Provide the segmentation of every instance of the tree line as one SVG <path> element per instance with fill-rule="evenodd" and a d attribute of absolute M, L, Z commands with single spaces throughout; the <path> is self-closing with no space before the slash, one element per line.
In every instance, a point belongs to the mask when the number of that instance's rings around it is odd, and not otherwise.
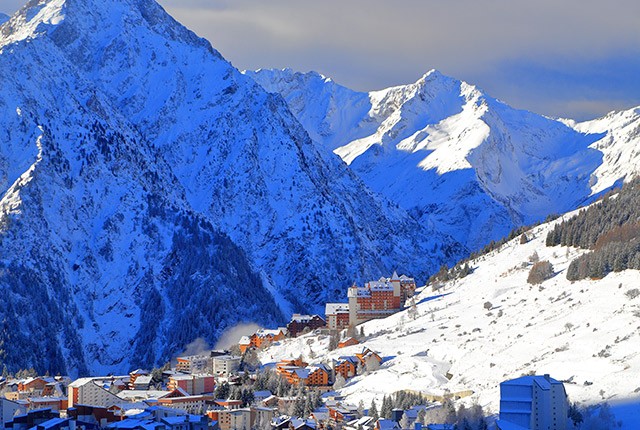
<path fill-rule="evenodd" d="M 634 179 L 622 187 L 619 191 L 607 193 L 600 202 L 580 211 L 577 215 L 556 225 L 548 234 L 546 238 L 546 246 L 572 246 L 592 251 L 579 257 L 572 261 L 567 271 L 567 279 L 573 281 L 586 278 L 599 279 L 605 276 L 612 271 L 616 272 L 628 269 L 635 269 L 640 270 L 640 179 Z"/>

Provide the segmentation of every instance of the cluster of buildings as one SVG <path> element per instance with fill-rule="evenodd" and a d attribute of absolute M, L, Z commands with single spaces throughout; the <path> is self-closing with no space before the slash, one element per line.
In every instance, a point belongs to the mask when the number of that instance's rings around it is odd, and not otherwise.
<path fill-rule="evenodd" d="M 310 365 L 299 359 L 281 360 L 273 368 L 291 384 L 322 392 L 322 404 L 306 417 L 294 417 L 295 404 L 301 400 L 296 397 L 279 397 L 267 390 L 253 392 L 251 405 L 239 400 L 219 399 L 214 396 L 215 386 L 222 381 L 231 381 L 237 357 L 217 351 L 212 353 L 179 358 L 180 368 L 162 372 L 162 381 L 142 369 L 133 370 L 129 375 L 83 378 L 72 381 L 68 378 L 35 377 L 16 380 L 0 380 L 3 395 L 0 399 L 0 428 L 20 430 L 138 429 L 143 430 L 218 430 L 283 429 L 294 430 L 336 428 L 351 430 L 421 429 L 438 430 L 453 428 L 453 424 L 424 425 L 418 421 L 420 409 L 434 408 L 438 405 L 417 406 L 407 410 L 393 409 L 391 417 L 375 419 L 344 400 L 341 395 L 331 390 L 337 374 L 348 380 L 369 363 L 380 364 L 383 358 L 365 346 L 354 355 L 341 357 L 333 362 L 333 368 L 323 364 Z M 568 405 L 566 393 L 563 384 L 547 375 L 530 375 L 500 383 L 500 414 L 496 425 L 498 430 L 566 430 Z"/>
<path fill-rule="evenodd" d="M 372 319 L 385 318 L 403 309 L 408 299 L 414 296 L 416 288 L 415 279 L 404 275 L 400 276 L 395 271 L 390 278 L 383 277 L 376 281 L 370 281 L 361 286 L 354 284 L 348 288 L 348 303 L 327 303 L 325 309 L 327 327 L 331 330 L 342 330 L 351 326 L 352 327 Z"/>
<path fill-rule="evenodd" d="M 369 363 L 379 366 L 383 360 L 379 354 L 364 346 L 361 351 L 352 356 L 342 356 L 338 359 L 333 361 L 332 367 L 323 363 L 311 365 L 305 362 L 301 358 L 295 359 L 288 359 L 282 360 L 275 364 L 275 369 L 277 373 L 286 379 L 288 383 L 294 386 L 304 386 L 326 392 L 331 390 L 337 375 L 341 375 L 346 380 L 351 378 L 360 373 L 359 369 L 366 369 Z"/>
<path fill-rule="evenodd" d="M 307 332 L 319 329 L 324 329 L 327 325 L 325 319 L 318 315 L 310 315 L 294 314 L 286 327 L 280 327 L 276 329 L 260 329 L 251 335 L 242 337 L 239 342 L 240 352 L 244 354 L 245 351 L 250 348 L 260 348 L 281 340 L 287 337 L 295 337 Z"/>
<path fill-rule="evenodd" d="M 357 325 L 372 319 L 385 318 L 403 309 L 408 300 L 414 296 L 417 286 L 414 278 L 403 275 L 399 276 L 395 270 L 390 278 L 383 277 L 376 281 L 370 281 L 361 286 L 354 284 L 348 288 L 348 303 L 326 303 L 325 308 L 325 319 L 318 315 L 310 315 L 294 314 L 287 326 L 274 329 L 261 329 L 249 336 L 243 336 L 239 342 L 240 352 L 244 354 L 249 348 L 260 348 L 288 337 L 296 337 L 303 333 L 319 329 L 325 329 L 331 331 L 340 331 Z"/>

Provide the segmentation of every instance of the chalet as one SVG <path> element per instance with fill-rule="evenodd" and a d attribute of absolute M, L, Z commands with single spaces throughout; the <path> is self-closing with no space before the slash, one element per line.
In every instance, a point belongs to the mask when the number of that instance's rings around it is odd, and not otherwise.
<path fill-rule="evenodd" d="M 60 377 L 60 380 L 55 380 L 54 382 L 50 382 L 46 385 L 42 391 L 42 397 L 48 396 L 55 397 L 63 397 L 66 393 L 66 389 L 62 388 L 64 383 Z M 66 382 L 65 388 L 71 381 Z"/>
<path fill-rule="evenodd" d="M 323 318 L 318 315 L 308 315 L 294 314 L 291 320 L 287 326 L 288 332 L 291 337 L 296 337 L 300 334 L 306 330 L 311 331 L 316 329 L 321 328 L 326 326 L 326 322 Z"/>
<path fill-rule="evenodd" d="M 252 346 L 251 338 L 248 336 L 242 336 L 239 341 L 238 345 L 239 345 L 240 352 L 243 354 L 245 353 L 247 349 L 251 348 Z"/>
<path fill-rule="evenodd" d="M 343 428 L 345 430 L 356 430 L 369 429 L 373 429 L 375 425 L 375 418 L 367 416 L 363 416 L 363 417 L 353 420 L 347 423 Z"/>
<path fill-rule="evenodd" d="M 318 424 L 320 428 L 324 428 L 323 423 L 327 422 L 329 419 L 329 412 L 328 408 L 325 407 L 314 410 L 311 414 L 309 419 L 312 419 Z"/>
<path fill-rule="evenodd" d="M 327 387 L 329 384 L 330 368 L 323 364 L 313 366 L 304 368 L 285 368 L 283 374 L 290 384 L 297 386 L 302 385 L 312 387 L 310 386 L 319 387 Z"/>
<path fill-rule="evenodd" d="M 356 353 L 355 355 L 358 360 L 359 360 L 361 365 L 365 366 L 369 360 L 374 360 L 379 364 L 381 364 L 382 360 L 382 359 L 379 354 L 371 350 L 367 347 L 364 347 L 360 353 Z"/>
<path fill-rule="evenodd" d="M 275 330 L 260 329 L 250 337 L 251 345 L 252 347 L 259 348 L 265 345 L 284 339 L 287 333 L 287 328 L 279 328 Z"/>
<path fill-rule="evenodd" d="M 327 303 L 325 307 L 325 314 L 328 330 L 343 330 L 349 326 L 349 303 Z"/>
<path fill-rule="evenodd" d="M 267 407 L 277 407 L 279 400 L 278 396 L 272 395 L 268 397 L 261 401 L 262 406 Z"/>
<path fill-rule="evenodd" d="M 274 417 L 271 422 L 271 426 L 274 430 L 278 430 L 289 429 L 290 422 L 292 418 L 286 415 L 281 415 L 283 416 Z"/>
<path fill-rule="evenodd" d="M 295 359 L 287 359 L 279 361 L 276 365 L 276 371 L 277 371 L 282 368 L 295 367 L 299 367 L 303 368 L 308 366 L 308 363 L 304 362 L 300 356 L 299 358 Z"/>
<path fill-rule="evenodd" d="M 338 424 L 352 421 L 357 418 L 358 414 L 357 408 L 354 406 L 343 404 L 342 403 L 336 406 L 329 407 L 329 421 L 334 424 Z"/>
<path fill-rule="evenodd" d="M 306 381 L 303 383 L 307 386 L 314 387 L 325 387 L 329 386 L 329 382 L 331 373 L 331 369 L 326 365 L 321 363 L 306 368 L 310 371 Z"/>
<path fill-rule="evenodd" d="M 347 337 L 349 338 L 343 340 L 338 343 L 338 348 L 343 348 L 356 345 L 360 343 L 358 340 L 353 337 Z"/>
<path fill-rule="evenodd" d="M 128 384 L 130 389 L 148 389 L 148 385 L 152 379 L 149 377 L 150 373 L 149 372 L 141 369 L 137 369 L 129 373 L 129 382 Z M 146 388 L 134 388 L 136 380 L 141 377 L 148 377 L 148 382 Z"/>
<path fill-rule="evenodd" d="M 416 287 L 415 279 L 404 276 L 398 276 L 395 271 L 391 278 L 381 278 L 377 281 L 372 281 L 368 282 L 362 287 L 354 285 L 348 289 L 349 309 L 349 325 L 354 326 L 369 320 L 379 318 L 385 318 L 401 310 L 408 298 L 413 297 Z"/>
<path fill-rule="evenodd" d="M 24 380 L 19 381 L 17 388 L 19 392 L 25 392 L 32 393 L 41 394 L 48 383 L 56 381 L 52 378 L 31 377 Z"/>
<path fill-rule="evenodd" d="M 357 373 L 357 367 L 360 362 L 357 357 L 353 356 L 343 356 L 334 362 L 334 371 L 336 375 L 340 374 L 345 380 L 354 377 Z"/>

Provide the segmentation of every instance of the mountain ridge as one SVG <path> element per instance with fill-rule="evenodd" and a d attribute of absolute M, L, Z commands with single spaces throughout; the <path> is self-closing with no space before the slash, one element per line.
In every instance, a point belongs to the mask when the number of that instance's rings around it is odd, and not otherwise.
<path fill-rule="evenodd" d="M 466 251 L 446 235 L 419 225 L 404 211 L 372 192 L 336 157 L 320 154 L 279 95 L 271 95 L 230 65 L 208 42 L 183 27 L 152 0 L 93 2 L 51 0 L 30 2 L 1 27 L 0 70 L 3 91 L 0 96 L 0 230 L 3 273 L 0 319 L 19 323 L 20 330 L 4 329 L 0 333 L 7 355 L 4 360 L 11 371 L 26 367 L 74 374 L 122 372 L 163 363 L 198 336 L 213 344 L 226 328 L 248 320 L 264 325 L 282 324 L 290 311 L 320 309 L 324 302 L 337 298 L 352 280 L 382 274 L 396 267 L 424 278 L 444 261 L 454 261 Z M 42 317 L 28 311 L 30 302 L 50 311 Z M 55 335 L 47 337 L 45 326 Z"/>
<path fill-rule="evenodd" d="M 637 140 L 626 139 L 626 144 L 619 138 L 609 145 L 609 157 L 603 149 L 608 133 L 586 125 L 579 126 L 513 108 L 485 94 L 476 87 L 446 76 L 435 70 L 429 71 L 414 83 L 366 93 L 352 91 L 321 75 L 284 70 L 263 70 L 245 72 L 270 91 L 280 93 L 287 101 L 292 112 L 309 131 L 321 150 L 338 154 L 366 184 L 413 214 L 420 222 L 433 225 L 439 230 L 448 233 L 471 249 L 478 249 L 489 241 L 504 237 L 512 228 L 542 220 L 552 213 L 563 213 L 588 203 L 626 177 L 632 178 L 639 170 L 637 161 L 626 163 L 620 158 L 614 173 L 607 167 L 619 152 L 631 149 Z M 343 106 L 342 110 L 334 109 L 338 102 Z"/>

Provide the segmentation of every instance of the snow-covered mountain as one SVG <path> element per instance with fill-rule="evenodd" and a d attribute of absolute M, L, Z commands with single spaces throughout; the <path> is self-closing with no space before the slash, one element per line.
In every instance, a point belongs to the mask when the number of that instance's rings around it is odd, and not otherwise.
<path fill-rule="evenodd" d="M 578 131 L 585 133 L 606 133 L 605 137 L 591 146 L 591 147 L 603 153 L 603 162 L 594 173 L 598 180 L 593 186 L 594 192 L 600 192 L 613 183 L 623 178 L 629 179 L 637 175 L 640 170 L 640 106 L 636 108 L 618 112 L 612 112 L 601 118 L 580 123 L 569 122 Z"/>
<path fill-rule="evenodd" d="M 514 109 L 484 93 L 474 86 L 443 75 L 433 69 L 415 83 L 368 93 L 352 91 L 317 73 L 300 73 L 285 69 L 245 72 L 271 92 L 280 93 L 321 149 L 338 154 L 366 184 L 414 214 L 422 222 L 448 233 L 472 249 L 477 249 L 491 240 L 501 238 L 514 227 L 539 221 L 552 213 L 565 213 L 591 200 L 595 194 L 610 187 L 618 180 L 635 175 L 639 170 L 637 161 L 629 162 L 628 154 L 636 154 L 640 140 L 633 128 L 640 126 L 634 110 L 584 124 L 566 123 L 524 111 Z"/>
<path fill-rule="evenodd" d="M 571 282 L 566 279 L 566 270 L 571 260 L 588 251 L 567 247 L 545 247 L 545 238 L 554 226 L 573 215 L 568 214 L 550 223 L 541 225 L 527 232 L 529 241 L 522 245 L 518 237 L 498 249 L 470 262 L 473 272 L 464 278 L 446 282 L 437 292 L 426 286 L 419 293 L 415 310 L 408 309 L 385 319 L 371 321 L 362 325 L 365 337 L 360 345 L 328 351 L 328 336 L 311 334 L 279 342 L 260 354 L 263 363 L 301 356 L 310 363 L 328 362 L 341 356 L 352 355 L 367 346 L 384 357 L 381 368 L 353 378 L 340 390 L 349 403 L 356 405 L 362 400 L 367 407 L 375 398 L 379 408 L 383 396 L 402 390 L 415 390 L 426 394 L 441 395 L 447 390 L 452 393 L 475 392 L 467 401 L 476 401 L 492 414 L 499 411 L 499 382 L 529 373 L 548 374 L 564 382 L 571 401 L 589 405 L 608 400 L 624 429 L 635 430 L 640 419 L 640 391 L 638 382 L 640 375 L 640 355 L 638 351 L 640 316 L 640 297 L 638 293 L 638 270 L 629 270 L 609 274 L 602 279 Z M 534 257 L 552 262 L 555 275 L 537 286 L 526 282 Z"/>
<path fill-rule="evenodd" d="M 422 278 L 444 261 L 454 261 L 464 250 L 453 239 L 415 221 L 406 212 L 369 190 L 337 157 L 318 151 L 280 96 L 270 94 L 230 65 L 209 44 L 176 22 L 153 0 L 32 0 L 0 28 L 0 262 L 0 319 L 4 325 L 0 335 L 9 368 L 28 367 L 59 372 L 124 372 L 134 365 L 149 366 L 165 360 L 198 336 L 213 343 L 225 328 L 248 319 L 268 326 L 282 322 L 287 311 L 319 308 L 325 301 L 337 298 L 351 281 L 388 274 L 395 267 Z"/>

